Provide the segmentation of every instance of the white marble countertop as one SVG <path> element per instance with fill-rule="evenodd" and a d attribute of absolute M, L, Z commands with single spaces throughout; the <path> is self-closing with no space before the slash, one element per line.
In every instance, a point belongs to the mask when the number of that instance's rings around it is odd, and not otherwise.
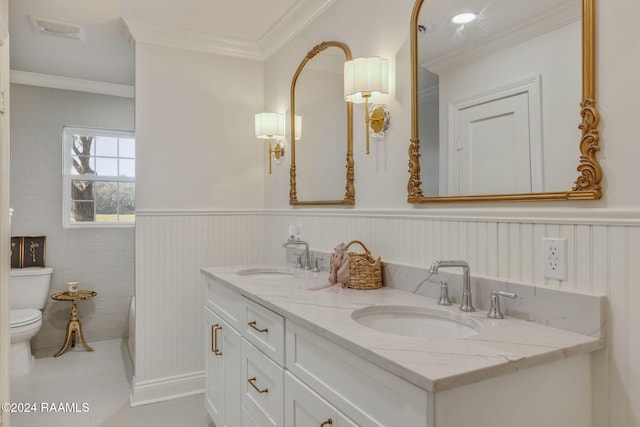
<path fill-rule="evenodd" d="M 507 317 L 501 320 L 487 319 L 485 310 L 467 314 L 459 311 L 457 306 L 439 307 L 434 299 L 384 287 L 376 290 L 360 290 L 335 288 L 316 290 L 308 289 L 328 283 L 328 272 L 312 273 L 308 271 L 290 269 L 294 276 L 286 277 L 242 276 L 235 273 L 241 270 L 267 267 L 285 269 L 281 266 L 244 266 L 207 267 L 201 270 L 205 275 L 229 286 L 243 295 L 294 322 L 311 330 L 359 356 L 425 390 L 432 392 L 441 391 L 533 366 L 599 350 L 605 347 L 605 338 L 596 338 Z M 471 323 L 475 322 L 479 331 L 477 335 L 464 338 L 432 341 L 382 332 L 363 326 L 350 317 L 355 310 L 373 305 L 390 305 L 426 307 L 432 310 L 443 310 L 445 318 L 454 314 L 468 317 Z"/>

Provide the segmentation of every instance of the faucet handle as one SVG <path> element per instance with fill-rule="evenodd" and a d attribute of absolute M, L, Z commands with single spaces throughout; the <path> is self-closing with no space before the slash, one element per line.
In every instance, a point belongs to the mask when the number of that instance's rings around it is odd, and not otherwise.
<path fill-rule="evenodd" d="M 501 311 L 500 306 L 500 296 L 515 299 L 518 295 L 510 292 L 498 291 L 493 290 L 491 296 L 491 304 L 489 312 L 487 313 L 487 317 L 493 319 L 502 319 L 505 317 Z"/>
<path fill-rule="evenodd" d="M 296 254 L 295 268 L 297 268 L 299 269 L 303 267 L 302 262 L 302 253 L 298 254 Z"/>
<path fill-rule="evenodd" d="M 314 266 L 312 270 L 312 272 L 316 273 L 321 271 L 319 265 L 319 261 L 321 261 L 324 259 L 321 257 L 316 257 L 314 260 Z"/>
<path fill-rule="evenodd" d="M 440 261 L 435 259 L 429 268 L 429 270 L 428 270 L 430 274 L 434 274 L 437 273 L 438 268 Z"/>
<path fill-rule="evenodd" d="M 449 299 L 448 292 L 448 285 L 446 281 L 440 281 L 441 286 L 441 290 L 440 297 L 437 303 L 438 305 L 447 306 L 451 306 L 452 304 L 451 300 Z"/>

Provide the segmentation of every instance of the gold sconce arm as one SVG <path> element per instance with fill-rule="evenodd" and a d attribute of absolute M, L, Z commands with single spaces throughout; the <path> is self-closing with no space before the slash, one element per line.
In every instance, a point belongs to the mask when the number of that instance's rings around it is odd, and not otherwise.
<path fill-rule="evenodd" d="M 277 160 L 281 159 L 284 155 L 285 150 L 284 145 L 280 142 L 276 140 L 275 144 L 272 148 L 272 137 L 269 137 L 268 141 L 269 147 L 268 146 L 269 154 L 269 174 L 272 174 L 272 154 Z"/>
<path fill-rule="evenodd" d="M 365 100 L 365 119 L 366 141 L 366 154 L 370 154 L 370 129 L 376 133 L 380 132 L 388 127 L 388 120 L 385 114 L 384 108 L 381 106 L 376 107 L 370 114 L 369 109 L 369 99 L 371 95 L 366 95 L 362 94 Z"/>

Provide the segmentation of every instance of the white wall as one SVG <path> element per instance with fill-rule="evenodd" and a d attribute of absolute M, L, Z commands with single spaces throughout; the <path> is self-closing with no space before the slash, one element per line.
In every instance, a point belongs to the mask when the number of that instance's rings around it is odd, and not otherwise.
<path fill-rule="evenodd" d="M 239 209 L 259 209 L 263 204 L 264 175 L 266 171 L 266 143 L 254 137 L 254 114 L 263 111 L 263 66 L 261 62 L 136 43 L 136 126 L 137 164 L 136 237 L 136 339 L 135 372 L 132 400 L 134 405 L 200 392 L 204 388 L 202 340 L 204 282 L 199 275 L 199 267 L 218 264 L 256 262 L 260 260 L 261 222 L 254 214 Z"/>
<path fill-rule="evenodd" d="M 261 261 L 262 235 L 263 228 L 261 214 L 253 212 L 230 211 L 206 212 L 183 212 L 173 213 L 151 212 L 137 214 L 136 237 L 136 328 L 135 375 L 131 400 L 134 406 L 202 392 L 204 388 L 203 317 L 205 294 L 205 281 L 199 270 L 205 266 L 257 263 Z"/>
<path fill-rule="evenodd" d="M 262 207 L 264 163 L 267 159 L 264 141 L 256 139 L 254 133 L 254 114 L 262 111 L 263 76 L 261 62 L 137 43 L 136 51 L 137 210 L 177 210 L 223 208 L 253 208 Z"/>
<path fill-rule="evenodd" d="M 87 341 L 126 337 L 129 302 L 134 290 L 134 228 L 117 228 L 65 229 L 62 225 L 62 126 L 83 126 L 134 131 L 134 99 L 89 93 L 13 84 L 11 106 L 11 206 L 14 210 L 12 221 L 12 234 L 16 236 L 47 236 L 46 264 L 54 269 L 50 293 L 66 290 L 66 282 L 79 281 L 82 289 L 96 290 L 97 297 L 78 304 L 84 335 Z M 50 356 L 63 344 L 69 318 L 70 304 L 49 299 L 43 313 L 43 326 L 38 335 L 31 340 L 35 355 Z"/>
<path fill-rule="evenodd" d="M 640 145 L 635 143 L 637 107 L 637 71 L 640 67 L 640 34 L 635 23 L 640 16 L 640 4 L 631 0 L 597 0 L 597 88 L 602 134 L 600 160 L 604 169 L 603 200 L 587 202 L 472 204 L 441 205 L 407 206 L 406 199 L 410 98 L 408 65 L 399 58 L 406 58 L 409 19 L 413 0 L 396 1 L 391 8 L 384 0 L 366 1 L 366 19 L 362 19 L 363 2 L 337 2 L 291 43 L 271 57 L 265 64 L 265 103 L 286 106 L 287 87 L 294 64 L 313 45 L 323 40 L 341 40 L 350 46 L 354 56 L 380 55 L 395 59 L 395 87 L 388 102 L 392 117 L 392 127 L 385 141 L 375 146 L 371 157 L 363 156 L 363 130 L 355 126 L 356 207 L 351 211 L 289 208 L 285 197 L 286 183 L 279 180 L 266 181 L 266 207 L 276 209 L 265 217 L 265 254 L 270 261 L 280 259 L 278 246 L 286 234 L 286 224 L 303 223 L 305 235 L 315 249 L 328 251 L 340 241 L 358 237 L 369 245 L 373 252 L 391 261 L 427 267 L 436 257 L 468 258 L 473 262 L 472 272 L 531 283 L 537 286 L 565 286 L 608 293 L 610 308 L 608 322 L 609 347 L 594 357 L 595 425 L 615 427 L 640 426 L 640 348 L 635 337 L 640 336 L 640 312 L 631 301 L 637 300 L 637 286 L 640 274 L 636 267 L 639 243 L 640 196 L 635 185 Z M 571 278 L 563 283 L 546 282 L 541 278 L 539 246 L 542 235 L 568 237 Z M 356 106 L 356 124 L 362 111 Z M 580 122 L 576 106 L 575 125 Z"/>

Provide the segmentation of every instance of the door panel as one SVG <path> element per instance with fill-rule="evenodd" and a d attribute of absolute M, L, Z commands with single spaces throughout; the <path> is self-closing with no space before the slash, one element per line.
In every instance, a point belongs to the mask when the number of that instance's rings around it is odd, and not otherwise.
<path fill-rule="evenodd" d="M 454 174 L 449 181 L 453 186 L 453 194 L 459 195 L 482 194 L 501 194 L 528 193 L 532 191 L 531 155 L 529 121 L 529 102 L 527 92 L 487 102 L 460 110 L 458 114 L 457 135 L 453 168 L 448 169 Z"/>

